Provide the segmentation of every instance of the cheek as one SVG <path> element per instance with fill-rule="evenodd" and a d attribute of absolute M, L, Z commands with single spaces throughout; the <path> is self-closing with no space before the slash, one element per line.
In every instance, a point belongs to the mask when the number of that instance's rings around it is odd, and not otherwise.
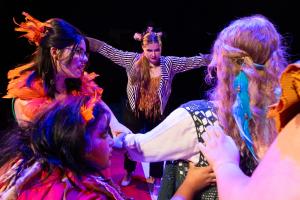
<path fill-rule="evenodd" d="M 148 52 L 144 52 L 144 56 L 148 59 L 149 59 L 149 53 Z"/>
<path fill-rule="evenodd" d="M 103 168 L 107 167 L 107 161 L 110 153 L 108 145 L 100 139 L 95 139 L 97 140 L 93 140 L 92 144 L 91 142 L 91 147 L 89 152 L 87 152 L 87 158 L 98 165 L 99 165 L 99 167 Z"/>
<path fill-rule="evenodd" d="M 76 69 L 80 62 L 79 63 L 79 59 L 78 59 L 74 56 L 72 60 L 70 61 L 69 65 L 69 69 Z"/>

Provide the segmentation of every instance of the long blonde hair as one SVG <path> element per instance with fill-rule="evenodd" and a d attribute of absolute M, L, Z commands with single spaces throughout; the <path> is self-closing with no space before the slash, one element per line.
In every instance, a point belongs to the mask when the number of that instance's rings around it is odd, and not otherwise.
<path fill-rule="evenodd" d="M 215 72 L 217 75 L 217 83 L 211 94 L 211 99 L 218 102 L 217 114 L 220 124 L 228 134 L 233 137 L 242 151 L 245 145 L 240 136 L 239 131 L 232 114 L 232 107 L 236 97 L 236 92 L 233 87 L 233 82 L 236 75 L 242 70 L 246 73 L 249 80 L 249 85 L 248 90 L 250 98 L 250 107 L 252 115 L 252 119 L 249 126 L 252 137 L 257 141 L 259 145 L 264 145 L 269 146 L 276 135 L 275 125 L 273 119 L 267 119 L 266 113 L 268 106 L 277 101 L 275 91 L 279 86 L 279 76 L 283 69 L 287 63 L 285 57 L 285 49 L 282 44 L 281 40 L 281 36 L 277 31 L 273 24 L 266 18 L 260 15 L 248 16 L 234 21 L 219 34 L 214 44 L 213 49 L 212 61 L 208 68 L 208 72 L 207 79 L 211 79 Z M 258 64 L 264 67 L 259 70 L 254 67 Z"/>

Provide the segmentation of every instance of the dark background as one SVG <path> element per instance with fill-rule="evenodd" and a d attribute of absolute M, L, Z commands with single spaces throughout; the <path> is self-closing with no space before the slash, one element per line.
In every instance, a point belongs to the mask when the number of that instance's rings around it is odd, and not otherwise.
<path fill-rule="evenodd" d="M 297 61 L 300 57 L 299 13 L 296 1 L 232 1 L 181 1 L 165 1 L 161 0 L 143 1 L 118 1 L 114 0 L 106 1 L 93 0 L 69 1 L 58 0 L 48 1 L 42 1 L 2 0 L 0 4 L 0 42 L 1 46 L 0 73 L 0 97 L 6 93 L 7 80 L 6 75 L 7 71 L 17 65 L 24 62 L 26 57 L 34 51 L 34 47 L 29 44 L 25 38 L 18 39 L 19 34 L 14 32 L 13 16 L 19 22 L 23 21 L 22 11 L 25 11 L 41 21 L 56 17 L 64 19 L 77 27 L 89 36 L 98 38 L 119 49 L 130 51 L 141 52 L 140 44 L 132 38 L 134 33 L 143 31 L 149 23 L 164 33 L 162 55 L 187 56 L 192 56 L 198 53 L 208 53 L 218 33 L 233 20 L 245 16 L 255 14 L 263 14 L 273 22 L 283 36 L 290 55 L 289 62 Z M 126 89 L 127 79 L 125 70 L 98 54 L 91 54 L 90 59 L 91 64 L 88 71 L 94 71 L 100 75 L 96 82 L 104 89 L 104 100 L 109 104 L 121 121 L 122 106 L 126 98 Z M 167 113 L 187 101 L 205 97 L 205 91 L 209 88 L 204 81 L 205 69 L 198 69 L 176 75 L 172 87 L 172 93 L 167 108 Z M 5 128 L 13 120 L 11 110 L 11 101 L 0 98 L 0 129 Z"/>

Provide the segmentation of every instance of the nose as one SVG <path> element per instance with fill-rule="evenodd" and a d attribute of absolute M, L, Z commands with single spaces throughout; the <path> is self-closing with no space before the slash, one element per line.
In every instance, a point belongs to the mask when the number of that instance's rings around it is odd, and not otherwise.
<path fill-rule="evenodd" d="M 87 54 L 83 54 L 81 57 L 82 61 L 86 63 L 88 62 L 88 58 Z"/>

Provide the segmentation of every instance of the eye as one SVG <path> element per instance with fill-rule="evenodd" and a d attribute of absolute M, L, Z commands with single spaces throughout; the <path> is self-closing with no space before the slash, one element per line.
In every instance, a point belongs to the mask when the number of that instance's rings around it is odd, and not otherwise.
<path fill-rule="evenodd" d="M 89 57 L 88 56 L 88 53 L 82 49 L 81 48 L 77 48 L 76 50 L 75 48 L 75 54 L 76 54 L 82 57 L 85 56 Z"/>
<path fill-rule="evenodd" d="M 86 53 L 81 49 L 75 49 L 75 53 L 79 55 L 83 55 L 81 54 Z"/>
<path fill-rule="evenodd" d="M 109 135 L 108 131 L 107 131 L 100 133 L 99 137 L 100 135 L 100 138 L 105 139 L 109 136 Z"/>

